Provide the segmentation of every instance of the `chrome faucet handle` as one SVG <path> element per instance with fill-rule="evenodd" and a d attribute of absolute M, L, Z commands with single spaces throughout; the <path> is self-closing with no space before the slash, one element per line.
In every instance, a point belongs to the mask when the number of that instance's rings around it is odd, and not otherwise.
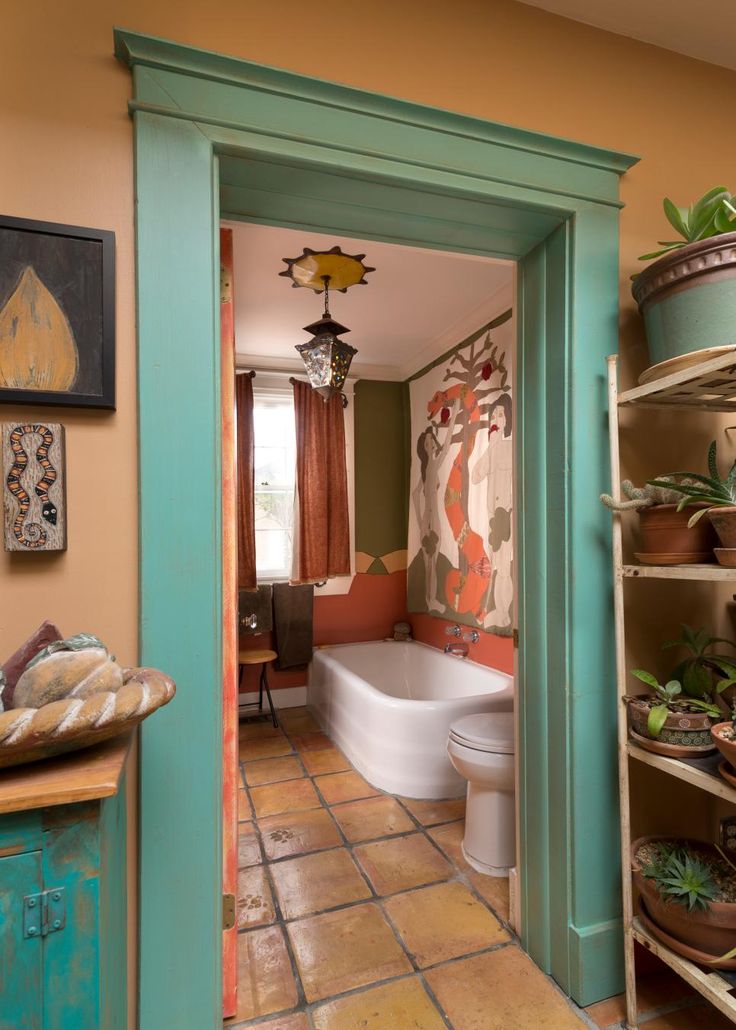
<path fill-rule="evenodd" d="M 479 641 L 479 634 L 477 630 L 472 630 L 463 634 L 462 639 L 467 642 L 475 644 Z"/>
<path fill-rule="evenodd" d="M 458 638 L 461 636 L 461 630 L 458 625 L 454 625 L 446 627 L 445 631 L 446 635 Z"/>
<path fill-rule="evenodd" d="M 253 613 L 241 615 L 239 621 L 241 629 L 249 629 L 254 630 L 257 626 L 257 615 Z"/>

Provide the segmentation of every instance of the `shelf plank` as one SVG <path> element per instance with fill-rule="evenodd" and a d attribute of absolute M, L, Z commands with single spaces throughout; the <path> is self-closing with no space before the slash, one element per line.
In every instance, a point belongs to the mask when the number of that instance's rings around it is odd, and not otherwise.
<path fill-rule="evenodd" d="M 707 971 L 672 951 L 646 930 L 638 918 L 633 918 L 632 935 L 639 943 L 663 961 L 712 1004 L 731 1020 L 736 1022 L 736 997 L 733 992 L 735 989 L 729 981 L 717 971 Z"/>
<path fill-rule="evenodd" d="M 683 760 L 651 753 L 630 740 L 627 745 L 627 751 L 630 757 L 644 764 L 648 765 L 695 786 L 736 805 L 736 790 L 727 783 L 717 772 L 717 767 L 722 758 L 719 754 L 708 758 Z"/>
<path fill-rule="evenodd" d="M 687 580 L 689 581 L 736 582 L 736 569 L 713 564 L 696 564 L 665 566 L 646 565 L 623 565 L 620 572 L 624 578 L 641 579 L 645 578 Z"/>
<path fill-rule="evenodd" d="M 649 383 L 618 394 L 618 406 L 663 407 L 721 412 L 736 411 L 736 352 L 732 351 L 670 375 L 664 376 Z"/>

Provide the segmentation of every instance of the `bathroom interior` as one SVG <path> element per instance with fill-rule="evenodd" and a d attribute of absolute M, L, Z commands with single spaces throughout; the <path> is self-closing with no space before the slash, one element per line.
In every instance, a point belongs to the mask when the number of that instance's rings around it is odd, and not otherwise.
<path fill-rule="evenodd" d="M 513 536 L 513 412 L 515 348 L 515 264 L 509 261 L 232 220 L 221 225 L 223 348 L 233 346 L 236 369 L 236 455 L 239 499 L 253 491 L 252 543 L 239 539 L 238 581 L 237 990 L 226 1025 L 248 1025 L 273 1012 L 323 1013 L 362 1003 L 349 992 L 420 970 L 407 998 L 397 997 L 396 1026 L 418 1008 L 426 1026 L 442 1025 L 432 984 L 445 991 L 443 980 L 514 940 L 517 910 L 514 674 L 516 649 Z M 333 457 L 319 453 L 319 487 L 331 507 L 345 505 L 347 525 L 328 517 L 328 534 L 343 534 L 341 567 L 329 539 L 308 569 L 301 554 L 323 508 L 307 508 L 297 449 L 311 446 L 302 423 L 309 415 L 294 380 L 315 396 L 298 345 L 344 335 L 324 323 L 323 305 L 355 350 L 346 379 L 319 391 L 314 418 L 335 418 L 346 488 L 343 496 L 326 471 Z M 253 449 L 252 465 L 240 464 L 246 449 Z M 321 436 L 324 452 L 335 444 Z"/>

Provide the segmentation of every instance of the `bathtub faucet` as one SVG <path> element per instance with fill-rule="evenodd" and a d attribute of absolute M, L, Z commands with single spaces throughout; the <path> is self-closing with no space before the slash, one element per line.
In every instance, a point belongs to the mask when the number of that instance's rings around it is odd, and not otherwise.
<path fill-rule="evenodd" d="M 477 630 L 472 630 L 462 634 L 462 639 L 467 642 L 475 644 L 479 641 L 479 634 Z"/>
<path fill-rule="evenodd" d="M 446 635 L 458 638 L 461 636 L 461 630 L 459 625 L 455 625 L 451 626 L 447 626 L 445 630 Z"/>
<path fill-rule="evenodd" d="M 466 658 L 469 652 L 468 645 L 464 643 L 447 643 L 444 648 L 444 653 L 447 654 L 462 658 Z"/>

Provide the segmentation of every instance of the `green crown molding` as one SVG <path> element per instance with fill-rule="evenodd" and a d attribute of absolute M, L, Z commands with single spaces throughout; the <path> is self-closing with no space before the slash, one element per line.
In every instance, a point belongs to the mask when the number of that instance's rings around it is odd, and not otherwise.
<path fill-rule="evenodd" d="M 114 31 L 115 56 L 132 68 L 140 67 L 192 77 L 200 84 L 205 80 L 240 87 L 304 104 L 305 101 L 349 114 L 374 117 L 403 126 L 440 132 L 462 140 L 495 145 L 519 156 L 525 155 L 538 160 L 542 156 L 562 162 L 610 173 L 617 177 L 639 160 L 635 156 L 543 134 L 361 90 L 197 48 L 182 45 L 116 27 Z M 136 97 L 131 110 L 144 109 L 153 114 L 167 114 L 223 127 L 243 127 L 239 116 L 237 122 L 211 111 L 187 109 L 174 93 L 169 105 L 156 105 Z M 602 202 L 619 202 L 610 192 L 611 184 L 606 182 L 588 198 Z"/>

